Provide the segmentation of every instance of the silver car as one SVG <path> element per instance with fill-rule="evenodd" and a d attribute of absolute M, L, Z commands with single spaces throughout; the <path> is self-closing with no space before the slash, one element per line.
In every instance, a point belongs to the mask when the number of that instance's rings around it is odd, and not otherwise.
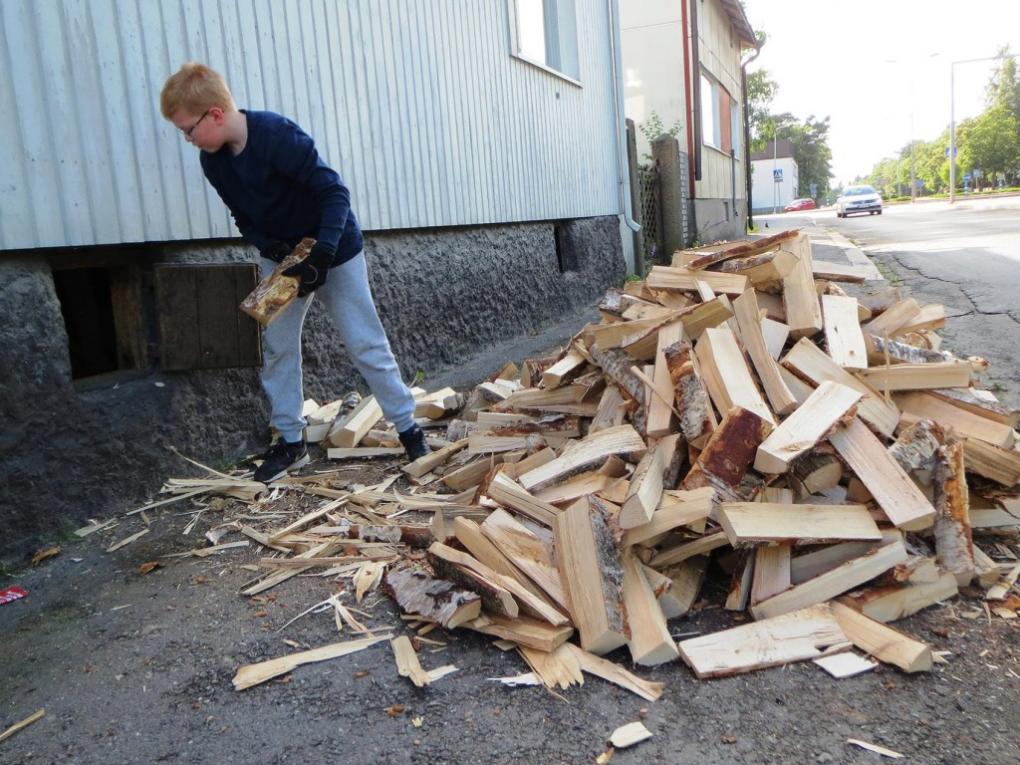
<path fill-rule="evenodd" d="M 866 212 L 870 214 L 882 214 L 882 198 L 874 188 L 868 185 L 849 186 L 837 200 L 836 205 L 837 217 L 846 218 L 850 213 Z"/>

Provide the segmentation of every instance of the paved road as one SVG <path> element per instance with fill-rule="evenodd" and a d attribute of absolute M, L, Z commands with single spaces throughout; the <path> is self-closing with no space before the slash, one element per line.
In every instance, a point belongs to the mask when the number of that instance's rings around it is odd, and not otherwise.
<path fill-rule="evenodd" d="M 993 363 L 985 382 L 1013 407 L 1020 407 L 1020 366 L 1017 351 L 1020 340 L 1020 197 L 1008 197 L 956 203 L 932 202 L 887 207 L 882 216 L 865 215 L 839 219 L 829 210 L 794 215 L 764 216 L 760 220 L 777 229 L 800 224 L 808 230 L 829 228 L 854 241 L 896 285 L 921 301 L 944 303 L 950 319 L 942 334 L 948 348 L 962 355 L 981 355 Z"/>

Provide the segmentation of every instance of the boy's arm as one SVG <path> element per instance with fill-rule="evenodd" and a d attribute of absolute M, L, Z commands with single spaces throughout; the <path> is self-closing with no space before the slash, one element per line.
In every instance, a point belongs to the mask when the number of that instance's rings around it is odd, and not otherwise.
<path fill-rule="evenodd" d="M 320 224 L 316 244 L 327 246 L 331 252 L 335 250 L 345 227 L 350 210 L 350 192 L 336 172 L 318 161 L 318 154 L 312 138 L 295 125 L 289 122 L 278 133 L 274 142 L 270 159 L 274 168 L 284 175 L 311 190 L 320 212 Z"/>

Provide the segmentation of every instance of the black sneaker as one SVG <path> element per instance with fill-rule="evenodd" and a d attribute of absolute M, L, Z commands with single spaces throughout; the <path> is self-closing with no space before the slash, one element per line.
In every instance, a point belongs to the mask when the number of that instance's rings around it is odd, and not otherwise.
<path fill-rule="evenodd" d="M 264 462 L 255 470 L 254 480 L 267 484 L 284 476 L 290 471 L 299 469 L 310 462 L 305 442 L 303 440 L 298 442 L 290 443 L 280 439 L 265 452 L 261 458 Z"/>
<path fill-rule="evenodd" d="M 414 461 L 431 453 L 431 449 L 427 444 L 425 440 L 425 435 L 422 429 L 418 425 L 414 425 L 406 431 L 398 433 L 399 439 L 405 450 L 410 461 Z"/>

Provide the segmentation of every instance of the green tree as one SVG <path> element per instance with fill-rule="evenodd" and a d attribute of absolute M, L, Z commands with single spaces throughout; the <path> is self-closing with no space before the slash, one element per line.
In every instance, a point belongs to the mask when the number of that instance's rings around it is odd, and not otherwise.
<path fill-rule="evenodd" d="M 1010 179 L 1014 177 L 1020 164 L 1020 132 L 1017 118 L 1005 104 L 999 103 L 986 110 L 969 124 L 965 132 L 965 141 L 961 142 L 961 163 L 972 171 L 980 169 L 982 179 L 985 184 L 992 183 L 997 174 L 1002 174 Z"/>
<path fill-rule="evenodd" d="M 768 76 L 767 70 L 759 70 L 747 75 L 747 91 L 748 117 L 750 133 L 750 148 L 752 152 L 762 151 L 774 135 L 775 125 L 771 113 L 771 103 L 778 90 L 778 84 Z"/>
<path fill-rule="evenodd" d="M 997 70 L 993 74 L 986 88 L 986 98 L 988 107 L 1003 106 L 1010 110 L 1016 119 L 1020 122 L 1020 78 L 1018 78 L 1016 58 L 1011 56 L 1008 45 L 1000 49 L 996 55 L 1002 57 L 1002 62 Z"/>
<path fill-rule="evenodd" d="M 810 192 L 812 184 L 816 186 L 814 196 L 816 200 L 824 198 L 830 187 L 832 154 L 828 143 L 829 117 L 817 120 L 813 114 L 802 122 L 788 112 L 770 116 L 775 125 L 777 138 L 790 140 L 793 146 L 794 158 L 797 163 L 799 179 L 798 196 L 804 197 L 812 196 Z"/>

